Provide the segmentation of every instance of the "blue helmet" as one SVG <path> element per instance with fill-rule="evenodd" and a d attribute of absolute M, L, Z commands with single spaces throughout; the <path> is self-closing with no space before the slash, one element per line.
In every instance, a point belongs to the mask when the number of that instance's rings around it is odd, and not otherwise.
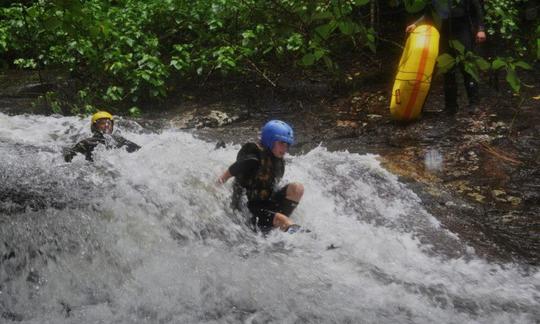
<path fill-rule="evenodd" d="M 264 125 L 261 131 L 261 141 L 262 145 L 270 150 L 271 150 L 275 141 L 281 141 L 292 145 L 294 141 L 294 134 L 292 128 L 286 123 L 282 121 L 278 120 L 271 120 Z"/>

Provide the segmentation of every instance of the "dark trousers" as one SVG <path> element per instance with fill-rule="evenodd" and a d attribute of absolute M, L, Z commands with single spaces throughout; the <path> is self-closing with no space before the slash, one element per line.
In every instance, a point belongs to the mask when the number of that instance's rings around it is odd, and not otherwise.
<path fill-rule="evenodd" d="M 449 54 L 455 57 L 458 53 L 449 43 L 450 40 L 457 40 L 465 47 L 465 51 L 474 51 L 474 36 L 469 19 L 462 17 L 443 21 L 440 42 L 440 52 Z M 454 66 L 451 70 L 444 74 L 445 109 L 450 112 L 455 112 L 458 108 L 458 87 L 456 79 L 457 66 Z M 478 103 L 478 84 L 471 75 L 464 70 L 463 64 L 459 64 L 459 68 L 463 76 L 465 88 L 467 93 L 469 104 L 473 105 Z"/>

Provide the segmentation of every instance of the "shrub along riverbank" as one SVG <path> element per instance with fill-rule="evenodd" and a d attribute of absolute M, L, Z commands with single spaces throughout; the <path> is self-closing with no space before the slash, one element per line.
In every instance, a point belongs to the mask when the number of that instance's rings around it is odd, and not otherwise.
<path fill-rule="evenodd" d="M 217 77 L 236 78 L 244 76 L 261 80 L 270 86 L 275 86 L 277 73 L 285 71 L 299 75 L 323 74 L 328 80 L 346 80 L 352 76 L 347 69 L 347 57 L 365 57 L 367 62 L 388 52 L 402 42 L 404 25 L 411 14 L 422 12 L 427 2 L 423 0 L 356 0 L 352 1 L 260 0 L 239 1 L 227 0 L 198 0 L 194 1 L 164 0 L 135 1 L 131 0 L 108 1 L 104 0 L 75 1 L 55 0 L 54 1 L 4 1 L 0 8 L 0 51 L 4 67 L 37 70 L 56 70 L 70 85 L 57 84 L 41 98 L 54 113 L 88 113 L 103 105 L 136 115 L 144 102 L 154 102 L 171 94 L 179 85 L 194 84 L 201 86 Z M 481 79 L 481 71 L 504 70 L 505 77 L 515 92 L 519 92 L 522 84 L 518 76 L 519 69 L 531 69 L 531 64 L 540 57 L 540 23 L 537 17 L 537 1 L 496 0 L 485 3 L 488 37 L 502 50 L 487 61 L 466 53 L 447 59 L 465 62 L 469 73 Z"/>

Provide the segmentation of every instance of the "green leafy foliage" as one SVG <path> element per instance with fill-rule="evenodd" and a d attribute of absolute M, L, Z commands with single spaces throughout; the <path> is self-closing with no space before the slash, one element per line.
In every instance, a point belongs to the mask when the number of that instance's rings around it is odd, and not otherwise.
<path fill-rule="evenodd" d="M 506 55 L 521 59 L 531 60 L 535 59 L 540 61 L 540 21 L 538 9 L 538 5 L 531 1 L 525 0 L 492 0 L 485 2 L 486 15 L 485 19 L 488 33 L 491 37 L 495 37 L 501 46 L 507 49 L 503 55 Z"/>
<path fill-rule="evenodd" d="M 536 26 L 535 40 L 533 41 L 536 48 L 536 59 L 539 60 L 540 60 L 540 22 L 539 20 L 537 27 Z"/>
<path fill-rule="evenodd" d="M 373 33 L 354 14 L 370 0 L 343 1 L 281 0 L 197 0 L 193 1 L 171 0 L 150 0 L 146 1 L 126 0 L 115 1 L 101 0 L 73 1 L 63 0 L 37 1 L 10 4 L 0 9 L 0 52 L 16 58 L 10 63 L 25 69 L 49 68 L 62 69 L 78 80 L 84 89 L 94 95 L 83 98 L 87 103 L 103 105 L 124 103 L 125 108 L 132 103 L 164 97 L 175 82 L 197 82 L 214 73 L 229 74 L 246 74 L 246 66 L 254 62 L 263 69 L 276 64 L 308 69 L 325 69 L 331 72 L 336 70 L 335 56 L 345 48 L 352 50 L 366 47 L 375 50 Z M 80 110 L 84 110 L 84 104 L 79 104 Z"/>
<path fill-rule="evenodd" d="M 441 55 L 437 58 L 437 65 L 439 73 L 446 73 L 450 70 L 455 66 L 456 62 L 455 58 L 450 55 L 446 53 Z"/>
<path fill-rule="evenodd" d="M 450 43 L 450 47 L 456 50 L 460 55 L 464 55 L 465 53 L 465 49 L 464 45 L 459 42 L 460 41 L 455 40 L 451 40 Z"/>
<path fill-rule="evenodd" d="M 141 115 L 141 111 L 138 107 L 134 106 L 128 109 L 128 113 L 133 117 L 140 117 Z"/>
<path fill-rule="evenodd" d="M 462 65 L 465 72 L 471 75 L 476 81 L 480 81 L 480 72 L 489 70 L 491 66 L 486 60 L 469 51 L 466 51 L 464 46 L 458 41 L 454 40 L 450 42 L 450 47 L 454 49 L 455 57 L 447 53 L 442 54 L 437 58 L 437 62 L 439 70 L 439 73 L 446 73 L 457 65 Z"/>
<path fill-rule="evenodd" d="M 425 8 L 426 4 L 426 0 L 403 0 L 403 3 L 406 9 L 409 13 L 415 13 L 419 12 Z"/>
<path fill-rule="evenodd" d="M 142 103 L 162 99 L 179 83 L 202 83 L 213 75 L 239 75 L 253 72 L 265 76 L 274 69 L 295 69 L 299 71 L 325 71 L 332 74 L 340 73 L 337 61 L 345 53 L 367 49 L 376 54 L 376 40 L 380 38 L 372 24 L 370 5 L 381 7 L 382 2 L 367 0 L 196 0 L 192 1 L 176 0 L 87 0 L 83 1 L 61 0 L 36 0 L 20 2 L 10 1 L 0 7 L 0 54 L 9 60 L 8 64 L 21 69 L 53 69 L 65 72 L 72 78 L 79 91 L 74 99 L 65 107 L 59 103 L 62 97 L 49 95 L 44 101 L 57 103 L 53 108 L 58 111 L 78 113 L 109 105 L 123 108 L 127 112 L 136 116 Z M 512 53 L 503 53 L 504 57 L 515 59 L 489 62 L 465 51 L 461 44 L 454 44 L 458 56 L 441 56 L 437 62 L 442 72 L 462 63 L 467 72 L 477 78 L 487 69 L 505 69 L 513 89 L 519 89 L 520 83 L 518 73 L 529 66 L 530 56 L 540 60 L 540 23 L 536 22 L 530 32 L 524 33 L 519 9 L 525 0 L 494 0 L 485 2 L 487 24 L 490 35 L 509 43 Z M 403 5 L 408 12 L 419 13 L 433 2 L 426 0 L 391 0 L 392 5 Z M 440 0 L 440 4 L 445 5 L 448 1 Z"/>
<path fill-rule="evenodd" d="M 527 63 L 523 61 L 517 61 L 511 57 L 502 58 L 504 57 L 498 57 L 492 62 L 491 67 L 493 70 L 497 70 L 504 69 L 506 73 L 506 80 L 516 94 L 520 92 L 522 83 L 518 76 L 517 68 L 528 70 L 532 70 L 532 67 Z"/>
<path fill-rule="evenodd" d="M 497 35 L 504 40 L 513 46 L 513 51 L 517 52 L 518 54 L 523 55 L 526 50 L 518 36 L 520 31 L 519 24 L 519 5 L 526 1 L 522 0 L 491 0 L 485 2 L 486 15 L 485 17 L 488 34 L 493 36 Z"/>
<path fill-rule="evenodd" d="M 457 65 L 461 65 L 465 72 L 471 75 L 475 80 L 480 81 L 482 71 L 503 69 L 506 73 L 506 80 L 515 93 L 520 93 L 522 82 L 519 76 L 519 69 L 531 70 L 532 66 L 526 60 L 540 59 L 540 22 L 537 18 L 534 33 L 523 32 L 529 26 L 523 17 L 525 0 L 495 0 L 484 2 L 485 18 L 488 35 L 488 39 L 499 44 L 496 46 L 506 52 L 506 58 L 498 57 L 489 62 L 471 52 L 467 52 L 462 44 L 454 40 L 449 45 L 453 50 L 455 57 L 445 53 L 437 59 L 439 73 L 446 73 Z M 416 8 L 421 7 L 421 0 L 403 0 L 406 9 L 410 12 L 414 12 Z M 448 5 L 447 1 L 442 0 L 431 4 L 431 9 L 437 12 L 437 6 L 442 7 Z M 440 18 L 435 14 L 435 20 L 439 22 Z"/>
<path fill-rule="evenodd" d="M 481 77 L 481 72 L 485 72 L 491 69 L 493 65 L 481 57 L 469 51 L 466 51 L 464 46 L 458 41 L 454 40 L 450 42 L 451 49 L 453 48 L 455 52 L 455 57 L 447 53 L 442 54 L 437 58 L 438 74 L 446 73 L 458 65 L 462 65 L 464 71 L 472 76 L 476 81 L 480 81 Z"/>
<path fill-rule="evenodd" d="M 443 54 L 438 57 L 437 62 L 439 70 L 439 73 L 446 73 L 456 65 L 459 64 L 463 64 L 463 67 L 466 73 L 470 74 L 476 81 L 480 81 L 480 72 L 504 70 L 506 73 L 506 80 L 515 93 L 520 93 L 522 82 L 518 75 L 518 68 L 526 70 L 532 70 L 532 66 L 529 64 L 521 60 L 516 60 L 511 57 L 496 57 L 491 63 L 471 52 L 463 52 L 460 50 L 464 47 L 458 42 L 453 44 L 459 53 L 454 57 L 448 54 Z"/>

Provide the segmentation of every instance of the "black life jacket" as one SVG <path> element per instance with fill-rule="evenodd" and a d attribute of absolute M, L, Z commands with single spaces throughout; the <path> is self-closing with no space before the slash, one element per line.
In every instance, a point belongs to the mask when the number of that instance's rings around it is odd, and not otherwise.
<path fill-rule="evenodd" d="M 245 159 L 249 156 L 256 156 L 260 163 L 256 172 L 252 175 L 240 175 L 236 177 L 236 181 L 241 187 L 245 189 L 248 201 L 264 201 L 270 199 L 278 183 L 284 175 L 285 163 L 283 159 L 275 157 L 270 150 L 266 149 L 255 143 L 247 143 L 242 147 L 237 156 L 237 161 Z"/>
<path fill-rule="evenodd" d="M 118 135 L 109 135 L 112 137 L 108 141 L 103 134 L 99 132 L 94 132 L 93 136 L 85 139 L 76 144 L 73 148 L 67 150 L 67 151 L 64 155 L 65 162 L 70 162 L 77 153 L 85 155 L 87 161 L 93 161 L 93 152 L 96 146 L 100 144 L 105 145 L 106 149 L 112 149 L 116 148 L 125 147 L 127 151 L 131 153 L 140 149 L 140 146 Z"/>
<path fill-rule="evenodd" d="M 436 14 L 438 18 L 444 20 L 452 18 L 460 18 L 465 16 L 466 12 L 466 8 L 469 4 L 469 0 L 432 0 L 430 5 L 432 9 L 434 14 Z"/>

